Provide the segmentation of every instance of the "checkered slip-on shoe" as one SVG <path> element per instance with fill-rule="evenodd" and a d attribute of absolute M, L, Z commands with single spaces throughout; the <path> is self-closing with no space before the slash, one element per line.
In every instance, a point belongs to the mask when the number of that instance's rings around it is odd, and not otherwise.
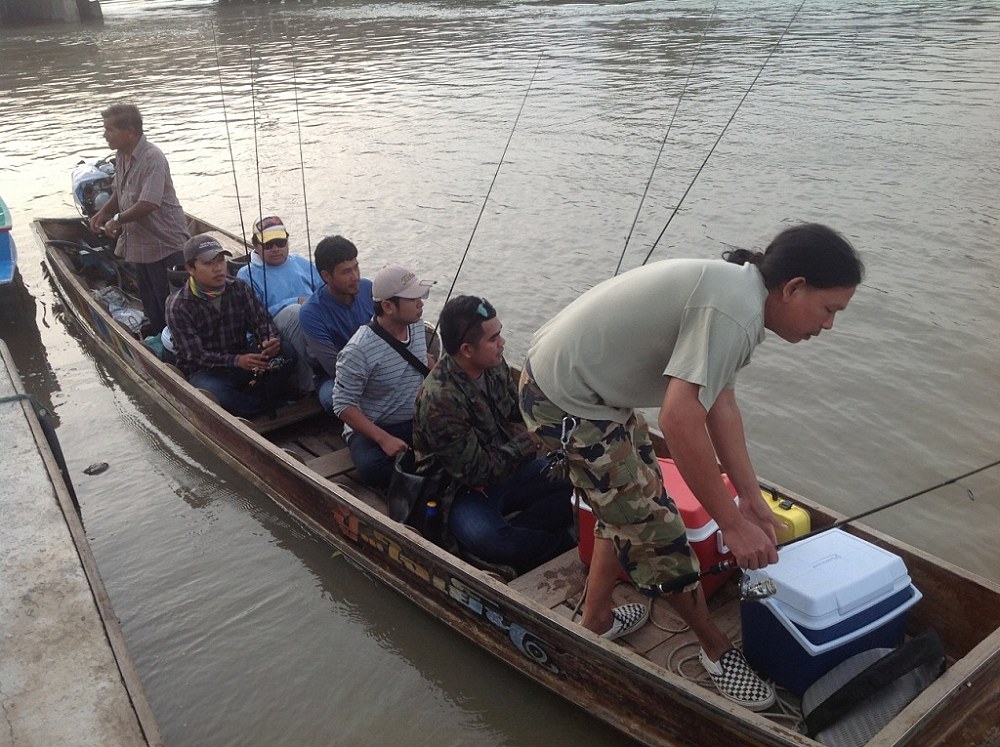
<path fill-rule="evenodd" d="M 637 630 L 648 620 L 649 610 L 647 606 L 639 603 L 630 603 L 612 609 L 612 613 L 614 620 L 612 627 L 600 636 L 608 640 L 614 640 Z"/>
<path fill-rule="evenodd" d="M 775 693 L 772 687 L 758 676 L 749 665 L 741 652 L 735 649 L 730 649 L 723 653 L 718 662 L 712 662 L 703 649 L 699 653 L 699 660 L 711 677 L 719 692 L 728 699 L 752 711 L 763 711 L 775 703 Z"/>

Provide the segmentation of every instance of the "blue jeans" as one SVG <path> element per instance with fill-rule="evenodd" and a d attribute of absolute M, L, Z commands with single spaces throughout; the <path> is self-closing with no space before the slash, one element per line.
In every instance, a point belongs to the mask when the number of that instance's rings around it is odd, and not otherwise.
<path fill-rule="evenodd" d="M 271 411 L 282 402 L 284 394 L 287 390 L 289 375 L 295 370 L 297 355 L 293 346 L 282 339 L 280 355 L 284 360 L 281 366 L 266 373 L 250 385 L 254 378 L 253 373 L 235 367 L 208 369 L 193 373 L 189 378 L 189 383 L 196 388 L 203 389 L 213 394 L 224 409 L 235 415 L 243 417 L 253 417 Z"/>
<path fill-rule="evenodd" d="M 566 480 L 549 480 L 541 473 L 546 461 L 539 459 L 522 465 L 512 477 L 479 491 L 463 488 L 456 494 L 450 510 L 448 526 L 461 548 L 489 562 L 510 565 L 519 573 L 523 573 L 572 548 L 576 544 L 568 531 L 572 523 L 571 484 Z M 521 512 L 508 522 L 505 515 L 515 511 Z"/>
<path fill-rule="evenodd" d="M 317 381 L 316 389 L 318 399 L 325 412 L 333 414 L 333 405 L 332 400 L 335 381 L 333 378 L 326 377 Z"/>
<path fill-rule="evenodd" d="M 392 473 L 394 458 L 387 455 L 377 443 L 354 430 L 348 438 L 348 445 L 354 465 L 365 484 L 371 487 L 384 490 L 388 485 Z M 409 445 L 412 444 L 412 419 L 401 423 L 378 426 L 386 432 L 404 441 Z"/>

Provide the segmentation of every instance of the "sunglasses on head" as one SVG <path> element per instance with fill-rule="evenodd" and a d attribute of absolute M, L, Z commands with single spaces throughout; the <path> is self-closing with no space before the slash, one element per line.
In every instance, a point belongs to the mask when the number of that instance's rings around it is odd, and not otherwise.
<path fill-rule="evenodd" d="M 476 314 L 484 319 L 490 319 L 490 314 L 485 304 L 487 303 L 485 299 L 480 298 L 480 302 L 475 310 Z M 467 336 L 474 326 L 481 323 L 479 319 L 473 318 L 467 325 L 459 338 L 459 346 L 464 343 Z"/>
<path fill-rule="evenodd" d="M 284 248 L 286 247 L 288 242 L 287 239 L 273 239 L 266 242 L 263 245 L 265 249 Z"/>

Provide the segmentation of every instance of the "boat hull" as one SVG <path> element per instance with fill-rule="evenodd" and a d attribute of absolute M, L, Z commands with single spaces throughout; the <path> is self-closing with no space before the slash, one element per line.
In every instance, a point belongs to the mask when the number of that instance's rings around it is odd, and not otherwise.
<path fill-rule="evenodd" d="M 45 243 L 49 238 L 72 240 L 73 221 L 36 220 L 33 226 L 57 289 L 85 332 L 108 354 L 121 371 L 145 389 L 169 414 L 309 530 L 341 551 L 348 559 L 462 635 L 546 687 L 633 738 L 648 744 L 745 745 L 816 745 L 811 739 L 744 709 L 619 645 L 602 639 L 443 550 L 358 499 L 345 487 L 327 480 L 203 396 L 109 316 L 91 296 L 62 251 Z M 952 707 L 997 706 L 996 686 L 1000 657 L 1000 588 L 875 533 L 857 530 L 858 534 L 903 555 L 914 580 L 931 601 L 915 610 L 910 620 L 940 626 L 941 609 L 974 601 L 993 614 L 974 620 L 954 620 L 956 632 L 944 636 L 951 655 L 966 667 L 953 666 L 944 676 L 956 680 L 945 689 L 935 684 L 891 723 L 893 737 L 877 744 L 907 745 L 919 734 L 919 744 L 947 744 L 953 729 L 970 727 L 970 719 L 957 717 Z M 812 510 L 814 527 L 830 523 L 838 517 L 801 499 Z M 220 230 L 194 218 L 198 230 Z M 981 684 L 980 689 L 965 687 L 967 681 Z"/>

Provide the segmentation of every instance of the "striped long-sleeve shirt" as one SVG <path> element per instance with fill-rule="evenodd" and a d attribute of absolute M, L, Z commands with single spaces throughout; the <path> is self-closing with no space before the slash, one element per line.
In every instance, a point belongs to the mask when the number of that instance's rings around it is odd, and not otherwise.
<path fill-rule="evenodd" d="M 416 394 L 424 376 L 367 325 L 359 328 L 340 353 L 337 360 L 337 373 L 333 393 L 333 410 L 338 416 L 349 407 L 355 406 L 370 420 L 378 425 L 390 425 L 412 420 Z M 410 324 L 408 348 L 418 360 L 427 361 L 426 338 L 423 321 Z M 351 430 L 345 426 L 345 436 Z"/>

